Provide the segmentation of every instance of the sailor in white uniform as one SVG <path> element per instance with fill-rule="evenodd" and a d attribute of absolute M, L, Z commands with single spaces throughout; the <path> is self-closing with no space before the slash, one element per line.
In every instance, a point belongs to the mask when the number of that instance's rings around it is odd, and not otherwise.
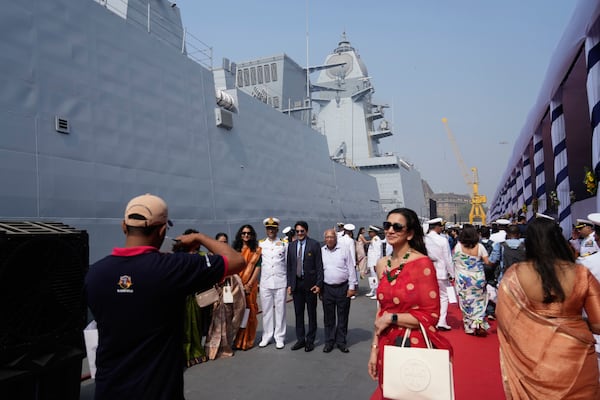
<path fill-rule="evenodd" d="M 353 232 L 356 228 L 354 224 L 348 223 L 343 225 L 342 235 L 337 238 L 338 243 L 343 246 L 346 247 L 351 257 L 351 261 L 353 266 L 356 273 L 357 285 L 358 287 L 358 279 L 359 277 L 358 272 L 356 269 L 356 242 L 352 236 Z M 350 298 L 355 300 L 356 296 L 354 295 Z"/>
<path fill-rule="evenodd" d="M 581 239 L 580 248 L 580 257 L 586 257 L 591 255 L 597 253 L 600 249 L 596 241 L 594 229 L 594 224 L 591 220 L 581 219 L 577 219 L 575 227 L 579 230 Z"/>
<path fill-rule="evenodd" d="M 600 252 L 596 252 L 586 256 L 581 256 L 575 261 L 578 263 L 583 265 L 589 269 L 596 278 L 600 281 Z M 592 233 L 596 232 L 597 233 L 594 238 L 596 245 L 600 245 L 600 213 L 593 213 L 588 215 L 588 221 L 592 223 L 594 231 Z M 594 335 L 596 342 L 595 347 L 597 355 L 598 363 L 600 368 L 600 335 Z M 577 220 L 576 226 L 578 226 L 582 220 Z"/>
<path fill-rule="evenodd" d="M 277 237 L 280 222 L 278 218 L 268 217 L 263 222 L 266 230 L 267 238 L 260 240 L 259 245 L 262 250 L 262 261 L 260 281 L 260 297 L 263 316 L 262 315 L 263 334 L 259 347 L 266 347 L 274 337 L 277 349 L 282 349 L 285 343 L 286 329 L 286 299 L 287 277 L 287 240 L 282 240 Z"/>
<path fill-rule="evenodd" d="M 378 280 L 375 268 L 376 264 L 382 256 L 382 242 L 378 235 L 381 230 L 377 227 L 371 224 L 368 229 L 370 240 L 367 252 L 367 266 L 369 273 L 369 280 L 370 292 L 366 296 L 376 300 L 377 298 L 375 293 L 378 286 Z"/>
<path fill-rule="evenodd" d="M 435 218 L 426 222 L 430 230 L 425 237 L 425 243 L 428 255 L 434 264 L 439 287 L 440 309 L 440 314 L 437 326 L 438 330 L 450 330 L 451 328 L 447 323 L 448 302 L 449 304 L 447 289 L 451 286 L 450 279 L 454 277 L 454 269 L 449 245 L 447 240 L 441 234 L 443 227 L 443 223 L 442 218 Z"/>

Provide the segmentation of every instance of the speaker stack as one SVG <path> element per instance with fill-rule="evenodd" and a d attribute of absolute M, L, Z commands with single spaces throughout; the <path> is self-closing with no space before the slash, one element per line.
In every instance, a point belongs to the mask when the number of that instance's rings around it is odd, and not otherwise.
<path fill-rule="evenodd" d="M 23 221 L 0 221 L 0 398 L 11 399 L 79 399 L 82 359 L 86 356 L 82 332 L 86 324 L 87 315 L 83 292 L 83 282 L 89 263 L 88 233 L 60 223 Z"/>

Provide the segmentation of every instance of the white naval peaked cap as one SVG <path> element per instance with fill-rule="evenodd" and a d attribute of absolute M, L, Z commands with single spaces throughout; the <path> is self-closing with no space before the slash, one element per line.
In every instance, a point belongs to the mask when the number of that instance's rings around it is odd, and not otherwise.
<path fill-rule="evenodd" d="M 552 217 L 545 214 L 540 213 L 536 213 L 536 218 L 543 218 L 548 219 L 554 221 L 556 220 Z"/>
<path fill-rule="evenodd" d="M 354 224 L 348 223 L 349 224 L 344 224 L 343 226 L 344 230 L 351 231 L 355 230 L 356 228 Z"/>
<path fill-rule="evenodd" d="M 496 224 L 501 225 L 510 225 L 510 220 L 506 219 L 499 219 L 495 221 Z"/>
<path fill-rule="evenodd" d="M 381 231 L 379 230 L 381 229 L 373 225 L 370 225 L 368 229 L 370 231 L 377 232 Z"/>
<path fill-rule="evenodd" d="M 292 230 L 291 226 L 287 226 L 283 229 L 282 233 L 286 235 Z"/>
<path fill-rule="evenodd" d="M 278 218 L 270 217 L 263 219 L 263 225 L 266 227 L 279 227 L 280 221 Z"/>
<path fill-rule="evenodd" d="M 596 225 L 600 226 L 600 213 L 592 213 L 588 215 L 588 219 L 594 223 L 594 225 Z"/>
<path fill-rule="evenodd" d="M 593 226 L 594 224 L 591 220 L 583 219 L 577 219 L 576 222 L 576 226 L 580 227 L 586 225 Z"/>
<path fill-rule="evenodd" d="M 429 226 L 438 224 L 441 225 L 443 221 L 444 220 L 440 217 L 432 219 L 431 219 L 425 222 L 429 225 Z"/>

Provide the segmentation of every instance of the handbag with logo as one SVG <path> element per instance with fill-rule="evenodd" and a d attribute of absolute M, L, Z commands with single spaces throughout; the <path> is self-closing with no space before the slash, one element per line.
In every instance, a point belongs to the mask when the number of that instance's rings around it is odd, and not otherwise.
<path fill-rule="evenodd" d="M 383 394 L 386 399 L 420 399 L 453 400 L 454 395 L 452 369 L 448 350 L 433 348 L 424 327 L 420 323 L 420 329 L 428 348 L 404 347 L 409 341 L 410 329 L 406 329 L 401 346 L 384 345 L 383 366 Z"/>
<path fill-rule="evenodd" d="M 196 293 L 195 296 L 196 302 L 199 307 L 205 307 L 210 306 L 219 301 L 219 293 L 215 287 L 213 287 L 205 291 Z"/>

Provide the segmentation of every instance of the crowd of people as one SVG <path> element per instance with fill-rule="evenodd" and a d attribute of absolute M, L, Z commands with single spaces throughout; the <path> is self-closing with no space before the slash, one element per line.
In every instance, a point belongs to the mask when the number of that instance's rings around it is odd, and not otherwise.
<path fill-rule="evenodd" d="M 265 236 L 261 240 L 254 227 L 246 223 L 239 228 L 230 248 L 227 235 L 221 232 L 213 239 L 190 228 L 173 241 L 173 254 L 162 254 L 158 251 L 171 225 L 166 203 L 154 195 L 143 195 L 130 200 L 122 224 L 126 244 L 92 266 L 85 280 L 87 302 L 97 322 L 100 340 L 97 351 L 96 398 L 121 397 L 140 398 L 183 397 L 182 367 L 233 354 L 237 350 L 266 347 L 273 342 L 278 350 L 286 348 L 286 296 L 292 296 L 296 339 L 290 350 L 310 352 L 315 349 L 318 303 L 322 305 L 324 333 L 323 352 L 350 352 L 347 340 L 350 308 L 361 280 L 368 282 L 367 298 L 378 301 L 367 373 L 379 383 L 370 399 L 383 399 L 383 346 L 396 345 L 406 334 L 411 347 L 424 347 L 428 340 L 437 348 L 453 351 L 443 332 L 453 329 L 447 322 L 448 306 L 454 291 L 462 314 L 462 329 L 468 335 L 487 337 L 489 321 L 497 319 L 503 381 L 507 398 L 572 398 L 597 398 L 600 358 L 595 351 L 592 333 L 600 334 L 600 254 L 600 213 L 576 222 L 569 242 L 564 238 L 556 221 L 540 214 L 530 221 L 499 219 L 490 226 L 449 226 L 439 217 L 422 223 L 414 211 L 402 207 L 389 212 L 383 224 L 358 228 L 350 223 L 341 223 L 312 238 L 306 221 L 300 220 L 279 232 L 280 220 L 273 216 L 263 219 Z M 213 303 L 199 309 L 195 297 L 209 290 L 217 292 Z M 262 311 L 262 336 L 257 339 L 258 313 Z"/>

